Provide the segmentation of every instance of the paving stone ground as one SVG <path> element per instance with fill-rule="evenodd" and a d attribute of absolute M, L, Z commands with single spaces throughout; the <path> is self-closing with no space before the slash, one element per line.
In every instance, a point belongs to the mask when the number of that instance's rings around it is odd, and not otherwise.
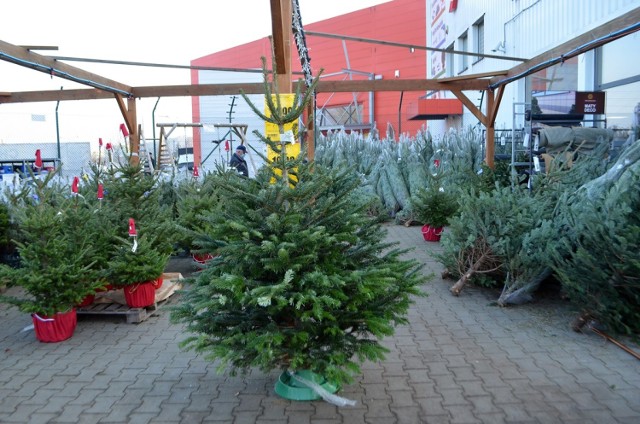
<path fill-rule="evenodd" d="M 440 244 L 424 242 L 419 228 L 387 224 L 388 238 L 413 251 L 407 255 L 425 263 L 425 273 L 435 272 L 435 278 L 423 288 L 430 295 L 416 300 L 409 313 L 410 323 L 397 328 L 396 334 L 382 341 L 390 350 L 385 361 L 363 364 L 362 373 L 339 394 L 357 402 L 354 407 L 338 407 L 323 401 L 303 402 L 286 400 L 275 394 L 273 386 L 278 373 L 253 372 L 243 377 L 216 373 L 216 363 L 207 362 L 200 354 L 181 351 L 177 343 L 185 337 L 181 326 L 169 323 L 168 305 L 159 308 L 155 315 L 139 324 L 127 324 L 121 319 L 80 318 L 74 337 L 64 342 L 51 344 L 37 342 L 32 331 L 21 331 L 32 323 L 28 315 L 0 304 L 0 423 L 288 423 L 292 424 L 483 423 L 640 423 L 640 360 L 592 332 L 574 333 L 568 326 L 573 316 L 565 303 L 551 298 L 515 308 L 502 308 L 491 305 L 497 294 L 468 286 L 458 298 L 447 291 L 452 282 L 440 279 L 441 266 L 430 256 Z M 188 258 L 175 258 L 167 271 L 189 273 L 194 269 Z M 620 340 L 638 352 L 640 347 L 627 340 Z M 180 300 L 174 295 L 168 303 Z"/>

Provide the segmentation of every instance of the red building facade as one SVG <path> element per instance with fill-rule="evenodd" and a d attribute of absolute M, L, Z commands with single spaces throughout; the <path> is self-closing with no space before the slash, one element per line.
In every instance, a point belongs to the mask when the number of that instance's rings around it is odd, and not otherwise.
<path fill-rule="evenodd" d="M 419 79 L 427 77 L 427 56 L 425 50 L 393 46 L 365 41 L 344 40 L 309 34 L 314 32 L 410 45 L 425 46 L 427 41 L 426 28 L 426 0 L 394 0 L 388 2 L 304 26 L 307 45 L 314 77 L 322 70 L 321 79 L 330 80 L 395 79 Z M 414 135 L 426 122 L 408 119 L 417 114 L 418 98 L 425 95 L 425 91 L 409 92 L 319 93 L 316 99 L 316 128 L 321 129 L 337 129 L 369 131 L 374 125 L 383 136 L 390 125 L 396 134 L 403 133 Z M 261 57 L 265 57 L 270 67 L 271 59 L 270 40 L 266 37 L 256 41 L 211 54 L 192 61 L 192 66 L 252 69 L 261 68 Z M 193 122 L 201 122 L 201 99 L 193 97 Z M 294 44 L 292 48 L 292 67 L 294 72 L 300 72 L 300 61 Z M 197 84 L 201 82 L 200 71 L 193 70 L 192 83 Z M 198 151 L 198 136 L 194 135 L 194 151 Z M 301 74 L 294 74 L 294 79 L 302 78 Z M 302 13 L 303 25 L 305 17 Z"/>

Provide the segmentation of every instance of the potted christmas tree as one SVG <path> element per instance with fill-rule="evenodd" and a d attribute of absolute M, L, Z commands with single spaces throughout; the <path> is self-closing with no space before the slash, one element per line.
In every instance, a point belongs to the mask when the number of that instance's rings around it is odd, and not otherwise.
<path fill-rule="evenodd" d="M 155 303 L 155 291 L 159 284 L 158 279 L 162 274 L 169 256 L 165 255 L 154 249 L 148 237 L 134 235 L 131 240 L 120 238 L 111 258 L 108 271 L 108 277 L 114 287 L 122 287 L 127 305 L 133 308 L 140 308 L 150 306 Z"/>
<path fill-rule="evenodd" d="M 360 185 L 359 177 L 349 169 L 329 170 L 305 161 L 305 150 L 296 158 L 285 157 L 284 141 L 275 143 L 257 133 L 281 158 L 261 169 L 253 180 L 222 172 L 213 177 L 224 201 L 220 207 L 210 211 L 206 219 L 209 224 L 194 242 L 203 248 L 218 254 L 195 279 L 191 288 L 185 291 L 180 305 L 172 311 L 172 321 L 186 323 L 186 330 L 194 334 L 183 342 L 181 346 L 207 353 L 207 357 L 220 359 L 220 368 L 245 371 L 253 367 L 266 371 L 279 369 L 283 371 L 275 385 L 276 392 L 284 397 L 301 400 L 319 398 L 317 385 L 331 393 L 350 380 L 362 361 L 383 359 L 387 349 L 378 342 L 382 337 L 392 334 L 396 324 L 405 322 L 412 295 L 419 295 L 418 287 L 423 281 L 417 262 L 400 259 L 403 252 L 384 242 L 385 232 L 377 220 L 366 215 L 368 203 L 353 195 Z M 292 114 L 285 118 L 277 102 L 268 102 L 273 123 L 280 125 L 302 113 L 313 87 L 301 98 L 299 84 Z"/>
<path fill-rule="evenodd" d="M 448 221 L 458 211 L 458 205 L 456 197 L 450 193 L 437 186 L 432 186 L 427 188 L 422 188 L 418 190 L 412 199 L 412 205 L 415 218 L 423 224 L 422 231 L 424 237 L 426 241 L 439 241 L 443 228 L 447 225 Z"/>
<path fill-rule="evenodd" d="M 91 211 L 86 204 L 68 189 L 54 183 L 55 173 L 50 173 L 43 179 L 32 178 L 31 186 L 12 198 L 14 216 L 19 228 L 19 238 L 16 242 L 21 263 L 16 269 L 5 265 L 0 266 L 0 274 L 8 286 L 18 286 L 23 290 L 16 295 L 5 294 L 0 298 L 4 301 L 17 306 L 23 311 L 31 313 L 37 338 L 44 342 L 58 342 L 71 337 L 77 322 L 75 306 L 102 284 L 93 265 L 94 250 L 88 229 L 92 226 Z"/>
<path fill-rule="evenodd" d="M 177 198 L 176 206 L 177 212 L 176 223 L 177 221 L 176 242 L 180 248 L 189 252 L 196 263 L 203 264 L 214 256 L 209 252 L 200 251 L 198 246 L 194 245 L 194 238 L 207 224 L 205 218 L 209 212 L 220 206 L 221 200 L 217 193 L 217 188 L 214 183 L 215 179 L 211 178 L 209 173 L 202 176 L 186 179 L 180 182 L 176 188 Z"/>
<path fill-rule="evenodd" d="M 173 251 L 172 238 L 174 227 L 171 218 L 171 209 L 161 202 L 158 186 L 159 179 L 145 173 L 142 164 L 133 162 L 129 156 L 128 160 L 112 164 L 104 177 L 104 190 L 107 194 L 102 205 L 102 214 L 106 219 L 103 224 L 113 236 L 107 240 L 109 256 L 106 261 L 106 275 L 109 282 L 113 287 L 123 289 L 128 306 L 133 307 L 151 306 L 155 301 L 155 293 L 151 290 L 160 286 L 163 271 L 170 255 Z"/>

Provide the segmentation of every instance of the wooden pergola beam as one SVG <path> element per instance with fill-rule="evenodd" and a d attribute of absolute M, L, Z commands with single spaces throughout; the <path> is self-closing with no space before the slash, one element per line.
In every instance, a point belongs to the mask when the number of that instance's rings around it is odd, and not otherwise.
<path fill-rule="evenodd" d="M 487 118 L 471 100 L 460 90 L 450 90 L 463 104 L 482 124 L 486 126 L 487 124 Z"/>
<path fill-rule="evenodd" d="M 274 51 L 275 66 L 278 74 L 286 73 L 290 69 L 287 69 L 287 62 L 284 55 L 285 47 L 285 33 L 287 32 L 284 26 L 285 19 L 283 15 L 283 0 L 270 0 L 271 12 L 272 34 L 273 49 Z M 288 2 L 285 0 L 284 3 Z"/>
<path fill-rule="evenodd" d="M 277 83 L 281 93 L 292 93 L 292 74 L 291 51 L 292 5 L 292 0 L 270 0 L 271 8 L 272 34 L 272 38 L 274 54 L 274 59 Z"/>
<path fill-rule="evenodd" d="M 129 133 L 129 150 L 132 154 L 131 158 L 131 162 L 136 165 L 139 161 L 139 148 L 140 134 L 137 123 L 137 110 L 135 98 L 131 97 L 127 98 L 127 105 L 125 105 L 123 97 L 116 94 L 115 96 L 118 106 L 125 121 L 125 124 Z"/>
<path fill-rule="evenodd" d="M 65 79 L 106 91 L 123 95 L 129 95 L 131 92 L 131 87 L 116 81 L 108 79 L 98 75 L 72 66 L 35 53 L 23 47 L 17 46 L 0 40 L 0 59 L 24 67 Z"/>
<path fill-rule="evenodd" d="M 495 92 L 489 89 L 484 90 L 487 100 L 487 113 L 485 114 L 460 90 L 450 90 L 463 104 L 486 128 L 486 142 L 485 161 L 489 167 L 494 168 L 495 142 L 495 121 L 497 114 L 504 92 L 504 86 L 500 86 Z"/>
<path fill-rule="evenodd" d="M 463 80 L 447 82 L 439 82 L 439 80 L 415 79 L 399 79 L 397 80 L 319 81 L 316 91 L 320 93 L 341 92 L 413 91 L 466 90 L 482 90 L 487 89 L 488 80 Z M 247 94 L 264 94 L 264 87 L 262 83 L 235 83 L 233 84 L 215 84 L 131 87 L 131 93 L 133 98 L 207 96 L 220 95 L 237 95 L 243 92 Z M 113 98 L 114 94 L 96 89 L 74 89 L 67 90 L 29 91 L 0 94 L 0 103 L 17 103 L 106 99 Z"/>

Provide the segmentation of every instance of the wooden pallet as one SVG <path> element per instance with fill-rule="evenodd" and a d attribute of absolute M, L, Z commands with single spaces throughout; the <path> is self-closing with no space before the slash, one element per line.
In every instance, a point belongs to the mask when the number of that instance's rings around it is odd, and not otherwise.
<path fill-rule="evenodd" d="M 130 308 L 126 303 L 122 289 L 99 293 L 96 296 L 94 303 L 86 307 L 76 308 L 77 315 L 82 316 L 124 316 L 127 323 L 139 323 L 145 320 L 154 314 L 163 303 L 178 290 L 182 288 L 182 282 L 183 276 L 179 273 L 163 273 L 163 285 L 156 292 L 156 300 L 154 304 L 144 308 Z"/>
<path fill-rule="evenodd" d="M 78 316 L 125 316 L 127 323 L 139 323 L 150 317 L 157 308 L 157 304 L 144 308 L 131 308 L 127 306 L 116 303 L 92 303 L 94 304 L 82 308 L 78 308 L 76 311 Z"/>

